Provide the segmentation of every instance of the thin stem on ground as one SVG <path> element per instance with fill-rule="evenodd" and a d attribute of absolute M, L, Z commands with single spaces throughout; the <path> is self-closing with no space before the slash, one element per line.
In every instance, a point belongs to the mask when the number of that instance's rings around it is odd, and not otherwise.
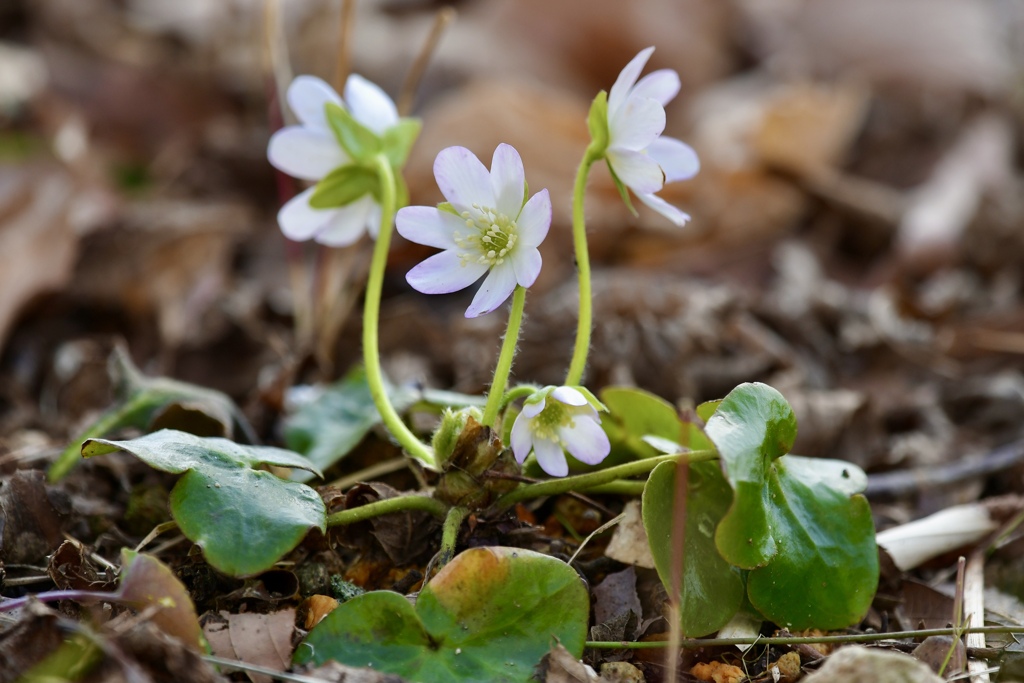
<path fill-rule="evenodd" d="M 488 427 L 494 427 L 510 373 L 516 350 L 525 304 L 526 288 L 516 285 L 514 292 L 507 327 L 488 396 L 481 424 Z"/>
<path fill-rule="evenodd" d="M 454 556 L 458 538 L 458 534 L 462 524 L 465 519 L 469 514 L 469 509 L 461 506 L 457 506 L 449 509 L 445 518 L 442 529 L 442 536 L 441 547 L 438 556 L 438 564 L 440 568 L 446 565 Z"/>
<path fill-rule="evenodd" d="M 430 496 L 420 495 L 408 495 L 380 500 L 357 507 L 330 514 L 326 518 L 327 527 L 347 525 L 387 514 L 410 511 L 422 511 L 427 512 L 437 517 L 445 518 L 449 511 L 449 506 L 437 499 Z"/>
<path fill-rule="evenodd" d="M 389 161 L 384 155 L 378 155 L 374 161 L 381 185 L 381 221 L 379 233 L 374 247 L 366 290 L 364 307 L 363 352 L 366 376 L 372 398 L 388 431 L 411 456 L 423 463 L 425 467 L 436 470 L 437 466 L 434 455 L 430 448 L 418 439 L 404 423 L 391 403 L 386 391 L 381 367 L 378 340 L 379 317 L 384 275 L 393 228 L 396 205 L 396 190 L 394 174 Z"/>

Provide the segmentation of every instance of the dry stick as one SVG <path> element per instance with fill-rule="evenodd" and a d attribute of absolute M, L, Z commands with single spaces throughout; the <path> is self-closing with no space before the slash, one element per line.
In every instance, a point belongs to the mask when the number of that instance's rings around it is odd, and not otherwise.
<path fill-rule="evenodd" d="M 961 556 L 957 562 L 957 572 L 951 621 L 954 629 L 954 636 L 949 649 L 937 673 L 940 677 L 944 675 L 945 671 L 951 660 L 965 628 L 963 604 L 964 592 L 964 575 L 966 563 L 965 557 Z"/>
<path fill-rule="evenodd" d="M 437 12 L 429 34 L 416 58 L 413 62 L 401 87 L 397 107 L 400 116 L 407 116 L 412 110 L 415 99 L 416 90 L 444 32 L 448 26 L 455 18 L 456 12 L 453 7 L 445 7 Z"/>
<path fill-rule="evenodd" d="M 342 0 L 341 11 L 339 17 L 339 42 L 336 57 L 334 79 L 335 88 L 339 92 L 343 92 L 345 83 L 350 71 L 352 34 L 355 16 L 356 0 Z"/>
<path fill-rule="evenodd" d="M 965 481 L 982 478 L 1007 469 L 1024 461 L 1024 440 L 1018 440 L 992 450 L 979 459 L 968 461 L 961 460 L 943 466 L 906 470 L 890 473 L 869 476 L 865 495 L 870 498 L 884 497 L 888 496 L 895 497 L 912 494 L 927 489 L 948 487 L 961 484 Z"/>
<path fill-rule="evenodd" d="M 967 561 L 963 585 L 963 607 L 967 624 L 984 624 L 984 553 L 974 552 Z M 967 662 L 967 671 L 972 674 L 971 683 L 989 683 L 990 678 L 987 672 L 988 663 L 972 656 Z M 965 636 L 965 645 L 967 649 L 978 649 L 987 647 L 984 633 L 972 633 Z"/>

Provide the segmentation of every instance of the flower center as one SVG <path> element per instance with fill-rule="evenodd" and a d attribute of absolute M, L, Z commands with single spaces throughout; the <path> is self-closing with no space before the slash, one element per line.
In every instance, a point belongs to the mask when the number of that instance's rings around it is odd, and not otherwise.
<path fill-rule="evenodd" d="M 548 440 L 560 442 L 558 435 L 558 428 L 567 425 L 572 427 L 572 417 L 566 409 L 564 405 L 557 401 L 549 398 L 543 411 L 533 419 L 532 430 L 535 435 Z"/>
<path fill-rule="evenodd" d="M 453 236 L 456 245 L 465 252 L 459 255 L 463 264 L 473 261 L 490 266 L 500 265 L 514 248 L 518 237 L 515 221 L 491 208 L 473 204 L 473 211 L 464 211 L 461 215 L 470 231 L 467 236 L 457 231 Z"/>

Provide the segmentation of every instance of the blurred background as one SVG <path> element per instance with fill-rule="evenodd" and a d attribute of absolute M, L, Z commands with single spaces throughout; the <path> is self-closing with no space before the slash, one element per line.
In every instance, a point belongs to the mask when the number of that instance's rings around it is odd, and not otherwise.
<path fill-rule="evenodd" d="M 589 385 L 635 384 L 675 401 L 719 398 L 742 380 L 769 381 L 795 405 L 800 425 L 799 453 L 849 459 L 874 472 L 969 459 L 1021 438 L 1024 427 L 1024 197 L 1020 144 L 1024 106 L 1024 1 L 1014 0 L 468 0 L 451 4 L 416 0 L 360 0 L 346 16 L 338 0 L 4 0 L 0 12 L 0 455 L 64 446 L 70 434 L 110 402 L 105 362 L 114 341 L 124 339 L 142 368 L 224 390 L 237 399 L 271 443 L 288 386 L 335 379 L 359 359 L 359 290 L 371 245 L 336 251 L 285 242 L 275 223 L 278 206 L 302 187 L 266 163 L 267 137 L 290 116 L 278 104 L 292 74 L 310 73 L 339 84 L 349 69 L 370 78 L 398 99 L 404 88 L 425 127 L 406 170 L 413 205 L 440 201 L 430 167 L 440 148 L 460 143 L 487 160 L 500 141 L 521 151 L 532 191 L 548 187 L 555 207 L 541 278 L 530 294 L 516 377 L 522 381 L 559 382 L 568 361 L 575 327 L 576 288 L 569 222 L 573 174 L 588 140 L 585 119 L 590 101 L 642 47 L 657 46 L 648 68 L 674 68 L 683 90 L 668 107 L 668 134 L 693 144 L 704 166 L 695 180 L 668 186 L 662 195 L 694 216 L 683 230 L 644 210 L 632 217 L 603 169 L 592 174 L 586 209 L 595 266 L 595 332 Z M 396 238 L 386 285 L 381 346 L 392 378 L 477 393 L 488 383 L 506 317 L 499 312 L 471 321 L 461 315 L 473 292 L 426 298 L 407 287 L 403 273 L 431 251 Z M 404 85 L 441 9 L 457 10 L 414 89 Z M 981 495 L 980 478 L 923 505 L 932 508 Z M 994 485 L 1017 491 L 1024 471 L 1017 468 Z"/>

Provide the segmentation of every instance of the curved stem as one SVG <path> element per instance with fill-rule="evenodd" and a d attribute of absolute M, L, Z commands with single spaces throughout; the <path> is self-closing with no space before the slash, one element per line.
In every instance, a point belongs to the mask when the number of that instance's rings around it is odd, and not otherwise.
<path fill-rule="evenodd" d="M 587 244 L 584 211 L 584 199 L 587 180 L 591 166 L 600 156 L 600 150 L 592 143 L 588 147 L 578 168 L 574 186 L 572 223 L 573 227 L 573 240 L 579 280 L 579 310 L 576 340 L 572 357 L 565 381 L 565 385 L 580 385 L 582 378 L 590 346 L 592 319 L 592 300 L 589 255 Z"/>
<path fill-rule="evenodd" d="M 398 512 L 416 510 L 427 512 L 438 517 L 444 517 L 448 514 L 449 508 L 446 504 L 439 500 L 430 496 L 418 495 L 408 495 L 384 499 L 368 504 L 334 513 L 327 516 L 326 522 L 328 527 L 346 525 L 383 515 Z"/>
<path fill-rule="evenodd" d="M 381 221 L 379 233 L 374 247 L 365 295 L 363 327 L 363 354 L 367 380 L 372 398 L 387 429 L 410 455 L 431 469 L 438 469 L 433 452 L 412 433 L 402 420 L 388 398 L 381 369 L 378 341 L 378 326 L 384 274 L 386 268 L 396 208 L 396 197 L 395 180 L 390 163 L 384 155 L 378 155 L 374 160 L 381 187 Z"/>
<path fill-rule="evenodd" d="M 461 506 L 457 506 L 450 509 L 449 510 L 445 519 L 442 530 L 442 540 L 438 558 L 439 566 L 443 566 L 449 562 L 454 556 L 458 538 L 458 533 L 463 522 L 469 513 L 469 509 Z"/>
<path fill-rule="evenodd" d="M 668 461 L 687 462 L 692 463 L 716 459 L 720 456 L 714 450 L 703 450 L 679 454 L 671 454 L 638 460 L 595 472 L 539 482 L 522 486 L 500 497 L 494 504 L 495 508 L 509 507 L 524 500 L 589 489 L 622 479 L 648 473 L 661 463 Z"/>
<path fill-rule="evenodd" d="M 644 488 L 646 484 L 646 480 L 617 480 L 608 483 L 587 488 L 579 492 L 591 495 L 596 494 L 613 495 L 636 496 L 642 495 Z"/>
<path fill-rule="evenodd" d="M 482 420 L 482 425 L 493 428 L 502 402 L 501 400 L 507 384 L 516 350 L 525 304 L 526 288 L 516 285 L 514 292 L 506 332 L 490 389 Z"/>
<path fill-rule="evenodd" d="M 499 406 L 499 410 L 503 409 L 509 404 L 517 399 L 526 397 L 538 391 L 540 387 L 533 385 L 519 385 L 510 390 L 507 391 L 502 398 Z"/>

